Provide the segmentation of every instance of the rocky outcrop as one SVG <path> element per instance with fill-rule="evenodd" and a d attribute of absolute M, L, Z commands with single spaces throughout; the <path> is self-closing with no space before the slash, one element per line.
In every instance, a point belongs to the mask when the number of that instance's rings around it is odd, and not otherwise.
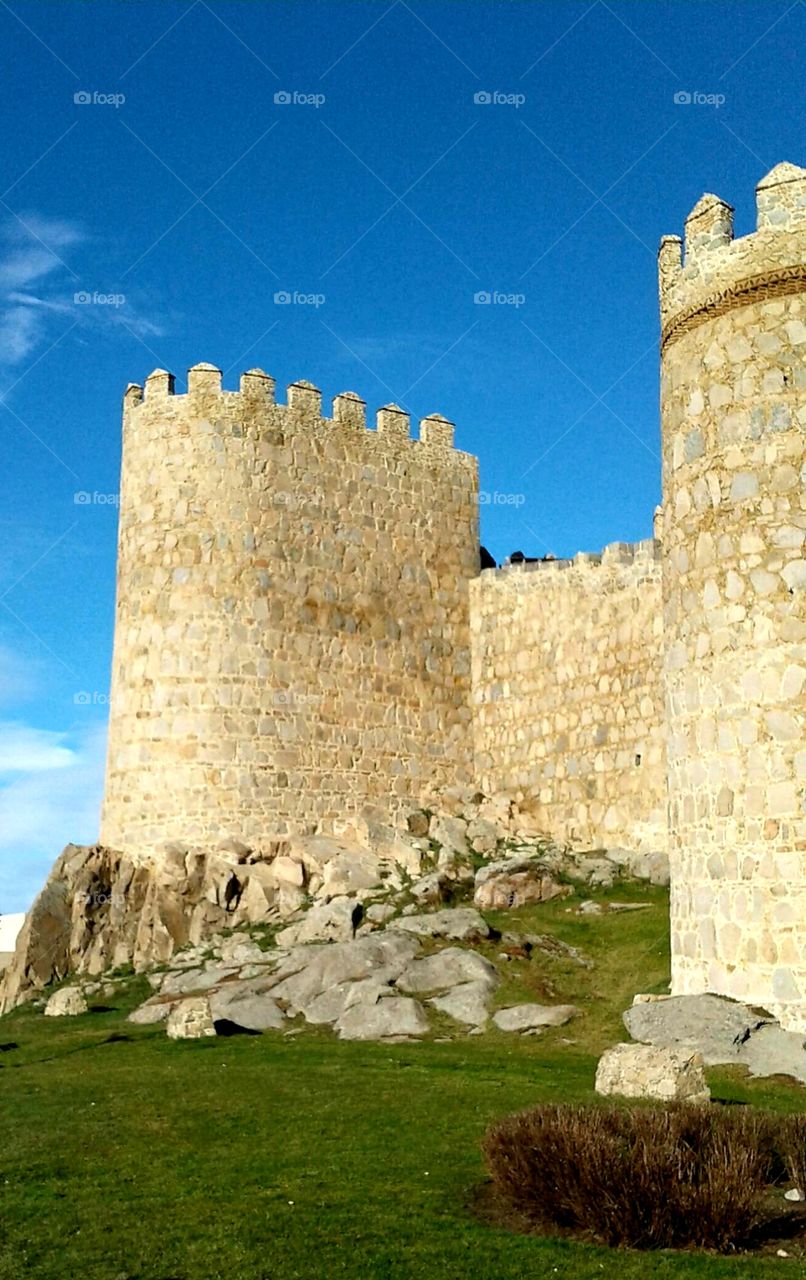
<path fill-rule="evenodd" d="M 705 994 L 673 997 L 649 1001 L 639 999 L 623 1016 L 624 1023 L 633 1038 L 646 1044 L 664 1048 L 697 1050 L 707 1065 L 739 1064 L 745 1066 L 752 1076 L 786 1075 L 806 1084 L 806 1047 L 803 1034 L 787 1031 L 767 1012 L 721 996 Z"/>
<path fill-rule="evenodd" d="M 36 992 L 71 973 L 92 975 L 129 964 L 139 971 L 170 959 L 175 951 L 222 928 L 268 918 L 278 911 L 279 886 L 270 878 L 270 865 L 241 865 L 236 854 L 226 850 L 207 855 L 193 851 L 170 850 L 159 860 L 137 861 L 106 848 L 69 845 L 58 858 L 18 937 L 15 953 L 0 982 L 0 1013 L 32 997 Z"/>
<path fill-rule="evenodd" d="M 572 852 L 540 837 L 511 800 L 468 793 L 446 798 L 442 811 L 413 810 L 399 817 L 404 829 L 392 826 L 381 811 L 371 807 L 335 826 L 335 833 L 288 837 L 274 842 L 265 857 L 257 858 L 244 842 L 228 838 L 212 851 L 171 843 L 148 857 L 134 858 L 100 846 L 67 846 L 56 862 L 19 935 L 16 950 L 0 981 L 0 1013 L 8 1010 L 70 974 L 94 975 L 128 965 L 139 971 L 161 963 L 224 930 L 246 925 L 285 924 L 279 945 L 349 941 L 385 924 L 418 936 L 470 942 L 489 937 L 489 928 L 478 912 L 459 904 L 474 889 L 476 908 L 501 910 L 546 901 L 570 891 L 565 879 L 606 887 L 624 870 L 662 880 L 663 870 L 654 855 L 641 859 L 613 849 L 597 854 Z M 229 956 L 221 953 L 222 964 L 243 965 L 248 953 Z M 474 992 L 465 992 L 467 1009 L 481 1010 Z"/>

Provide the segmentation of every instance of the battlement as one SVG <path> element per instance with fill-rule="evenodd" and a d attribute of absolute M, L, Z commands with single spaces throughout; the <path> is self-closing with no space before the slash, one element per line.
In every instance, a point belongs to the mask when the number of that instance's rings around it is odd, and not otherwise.
<path fill-rule="evenodd" d="M 659 246 L 658 268 L 663 347 L 693 326 L 747 302 L 772 299 L 806 289 L 806 269 L 803 264 L 806 235 L 806 170 L 789 163 L 780 163 L 761 180 L 756 189 L 757 231 L 736 240 L 733 236 L 733 208 L 721 198 L 708 192 L 700 198 L 686 219 L 684 238 L 674 235 L 664 236 Z"/>
<path fill-rule="evenodd" d="M 589 570 L 608 569 L 630 566 L 645 569 L 660 563 L 661 547 L 659 541 L 653 538 L 634 543 L 616 542 L 606 545 L 600 553 L 580 552 L 571 558 L 548 560 L 522 561 L 484 570 L 480 576 L 483 582 L 506 579 L 516 579 L 522 576 L 544 584 L 553 584 L 557 582 L 557 575 L 569 570 L 575 570 L 587 575 Z"/>
<path fill-rule="evenodd" d="M 322 413 L 322 392 L 311 382 L 298 380 L 287 387 L 285 404 L 275 400 L 275 379 L 257 367 L 241 374 L 238 391 L 224 390 L 222 370 L 210 363 L 199 363 L 188 370 L 186 393 L 176 393 L 174 375 L 163 369 L 155 369 L 142 385 L 129 383 L 124 394 L 124 410 L 127 420 L 135 426 L 138 414 L 169 407 L 173 413 L 210 417 L 219 407 L 236 416 L 242 410 L 253 419 L 263 407 L 272 426 L 280 424 L 291 429 L 306 425 L 315 429 L 359 431 L 371 430 L 366 421 L 366 402 L 353 391 L 342 392 L 333 398 L 330 418 Z M 410 415 L 398 405 L 390 404 L 377 409 L 375 417 L 375 433 L 388 441 L 423 445 L 439 451 L 454 450 L 454 424 L 439 412 L 420 419 L 418 439 L 412 440 Z"/>

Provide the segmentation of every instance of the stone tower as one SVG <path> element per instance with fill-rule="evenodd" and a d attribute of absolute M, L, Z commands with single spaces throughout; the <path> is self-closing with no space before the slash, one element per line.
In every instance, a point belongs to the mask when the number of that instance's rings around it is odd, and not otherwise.
<path fill-rule="evenodd" d="M 392 811 L 438 787 L 470 783 L 468 580 L 478 572 L 477 461 L 453 448 L 453 425 L 437 414 L 421 422 L 419 440 L 411 440 L 408 415 L 392 404 L 377 413 L 377 430 L 366 429 L 364 403 L 352 392 L 336 397 L 331 418 L 322 418 L 320 392 L 307 381 L 289 386 L 286 404 L 275 404 L 273 380 L 258 369 L 243 375 L 238 392 L 222 391 L 221 372 L 202 363 L 189 371 L 187 395 L 175 395 L 172 376 L 159 369 L 125 394 L 117 598 L 108 761 L 101 838 L 105 845 L 131 853 L 153 852 L 170 840 L 213 847 L 221 839 L 237 839 L 262 852 L 286 832 L 311 832 L 372 802 Z"/>
<path fill-rule="evenodd" d="M 806 528 L 806 171 L 784 162 L 758 183 L 756 233 L 734 241 L 731 207 L 714 195 L 704 195 L 686 220 L 684 260 L 679 237 L 664 237 L 659 256 L 662 362 L 663 518 L 665 667 L 672 872 L 673 993 L 716 992 L 767 1006 L 793 1028 L 806 1029 L 806 560 L 803 553 Z"/>

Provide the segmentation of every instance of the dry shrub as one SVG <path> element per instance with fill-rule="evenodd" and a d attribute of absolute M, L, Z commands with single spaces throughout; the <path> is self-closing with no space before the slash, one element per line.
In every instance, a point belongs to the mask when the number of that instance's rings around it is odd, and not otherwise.
<path fill-rule="evenodd" d="M 770 1185 L 790 1178 L 803 1189 L 806 1175 L 806 1117 L 777 1117 L 749 1108 L 720 1108 L 678 1104 L 663 1108 L 576 1107 L 551 1104 L 509 1117 L 488 1131 L 483 1150 L 498 1195 L 536 1227 L 577 1233 L 610 1245 L 649 1249 L 694 1247 L 724 1252 L 749 1245 L 786 1208 L 779 1191 L 777 1210 L 767 1193 Z"/>

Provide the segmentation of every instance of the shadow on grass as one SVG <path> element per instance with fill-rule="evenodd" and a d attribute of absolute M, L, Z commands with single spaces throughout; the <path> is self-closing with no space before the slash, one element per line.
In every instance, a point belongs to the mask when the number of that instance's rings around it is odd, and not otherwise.
<path fill-rule="evenodd" d="M 16 1069 L 22 1069 L 64 1059 L 71 1056 L 117 1043 L 132 1044 L 146 1043 L 154 1037 L 144 1036 L 133 1037 L 123 1033 L 113 1032 L 101 1039 L 96 1040 L 41 1057 L 28 1059 L 24 1061 L 5 1064 L 0 1064 L 0 1070 L 4 1067 Z M 19 1048 L 19 1044 L 11 1044 L 2 1048 Z"/>

